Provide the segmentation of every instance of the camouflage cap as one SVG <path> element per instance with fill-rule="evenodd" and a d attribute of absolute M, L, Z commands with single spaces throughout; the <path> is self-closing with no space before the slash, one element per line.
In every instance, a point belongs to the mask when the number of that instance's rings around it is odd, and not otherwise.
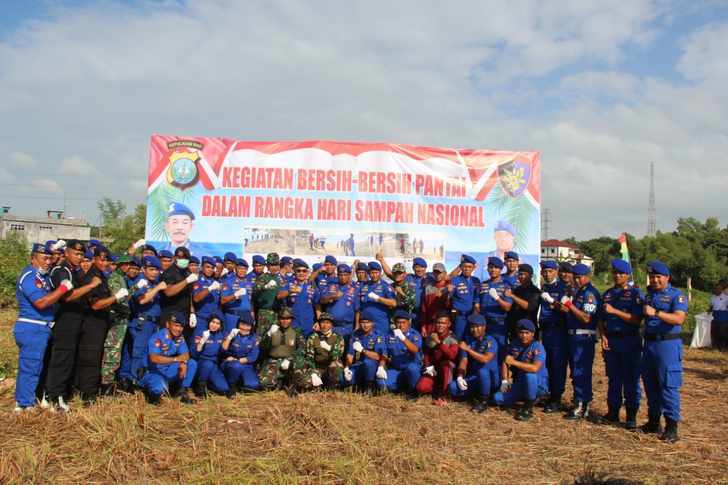
<path fill-rule="evenodd" d="M 280 263 L 280 257 L 278 253 L 272 252 L 274 253 L 269 253 L 266 258 L 266 264 L 269 265 L 279 265 Z"/>
<path fill-rule="evenodd" d="M 293 314 L 290 308 L 286 307 L 284 307 L 280 309 L 278 314 L 278 318 L 293 318 Z"/>
<path fill-rule="evenodd" d="M 392 273 L 402 273 L 406 272 L 406 269 L 404 264 L 402 263 L 397 263 L 393 265 L 392 269 Z"/>
<path fill-rule="evenodd" d="M 125 255 L 121 255 L 118 259 L 117 264 L 121 265 L 122 264 L 128 264 L 133 262 L 133 258 L 127 254 L 123 254 Z"/>
<path fill-rule="evenodd" d="M 333 316 L 330 313 L 326 312 L 322 312 L 319 317 L 318 319 L 318 323 L 319 322 L 326 320 L 333 322 L 334 320 Z"/>

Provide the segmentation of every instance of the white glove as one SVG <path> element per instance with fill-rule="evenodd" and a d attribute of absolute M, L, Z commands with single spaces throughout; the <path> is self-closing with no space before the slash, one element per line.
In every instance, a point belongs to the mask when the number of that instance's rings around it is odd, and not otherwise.
<path fill-rule="evenodd" d="M 221 286 L 220 282 L 216 281 L 213 282 L 213 283 L 208 286 L 208 290 L 211 291 L 219 290 L 219 289 Z"/>
<path fill-rule="evenodd" d="M 370 300 L 377 301 L 381 298 L 380 296 L 373 292 L 369 292 L 367 295 L 367 296 Z"/>
<path fill-rule="evenodd" d="M 275 279 L 271 279 L 264 287 L 266 289 L 271 289 L 276 287 L 277 286 L 277 282 Z"/>
<path fill-rule="evenodd" d="M 117 302 L 128 296 L 129 294 L 128 290 L 125 288 L 121 288 L 114 295 L 117 301 Z"/>
<path fill-rule="evenodd" d="M 560 302 L 562 305 L 567 306 L 571 302 L 571 298 L 570 298 L 566 295 L 565 295 L 561 298 Z"/>
<path fill-rule="evenodd" d="M 64 286 L 69 292 L 72 288 L 73 290 L 73 284 L 70 280 L 66 279 L 59 284 L 62 286 Z"/>
<path fill-rule="evenodd" d="M 245 288 L 241 288 L 237 290 L 234 293 L 235 298 L 238 299 L 242 296 L 246 294 L 246 290 Z"/>
<path fill-rule="evenodd" d="M 311 377 L 311 381 L 313 386 L 315 387 L 319 387 L 324 384 L 320 377 L 317 373 L 313 373 Z"/>
<path fill-rule="evenodd" d="M 148 285 L 148 280 L 144 279 L 140 279 L 135 285 L 137 289 L 142 289 L 147 287 Z"/>
<path fill-rule="evenodd" d="M 56 251 L 64 249 L 66 246 L 66 242 L 63 240 L 59 240 L 55 242 L 55 243 L 51 245 L 51 249 L 54 251 Z"/>
<path fill-rule="evenodd" d="M 554 299 L 548 292 L 544 292 L 541 294 L 541 298 L 546 302 L 550 304 L 553 304 L 555 300 Z"/>
<path fill-rule="evenodd" d="M 321 342 L 320 340 L 320 347 L 327 351 L 330 351 L 331 349 L 331 345 L 327 343 L 328 342 L 322 340 Z"/>
<path fill-rule="evenodd" d="M 210 336 L 210 332 L 209 330 L 205 330 L 202 334 L 202 336 L 201 343 L 203 344 L 208 340 Z"/>
<path fill-rule="evenodd" d="M 468 384 L 466 380 L 461 376 L 458 376 L 456 380 L 457 383 L 457 387 L 462 391 L 466 391 L 468 388 Z"/>
<path fill-rule="evenodd" d="M 133 245 L 134 249 L 138 249 L 146 244 L 146 243 L 145 239 L 138 239 Z"/>
<path fill-rule="evenodd" d="M 271 338 L 272 334 L 279 330 L 279 326 L 276 324 L 272 324 L 267 333 L 267 336 Z"/>
<path fill-rule="evenodd" d="M 345 381 L 350 382 L 353 378 L 353 372 L 348 368 L 350 367 L 345 367 L 343 371 L 343 373 Z"/>
<path fill-rule="evenodd" d="M 359 341 L 355 341 L 352 345 L 353 350 L 356 352 L 362 352 L 364 349 L 362 345 Z"/>
<path fill-rule="evenodd" d="M 231 330 L 227 337 L 230 341 L 231 340 L 240 333 L 238 328 L 235 328 Z"/>
<path fill-rule="evenodd" d="M 511 383 L 507 380 L 503 379 L 499 391 L 502 393 L 506 393 L 510 391 L 511 387 Z"/>
<path fill-rule="evenodd" d="M 500 300 L 500 297 L 497 290 L 494 288 L 490 288 L 488 292 L 489 296 L 493 299 L 497 301 Z"/>
<path fill-rule="evenodd" d="M 228 274 L 229 272 L 228 268 L 223 268 L 221 272 L 221 276 L 224 276 Z"/>
<path fill-rule="evenodd" d="M 289 369 L 290 363 L 291 362 L 287 359 L 284 359 L 281 363 L 281 369 L 285 371 Z"/>
<path fill-rule="evenodd" d="M 196 282 L 198 279 L 198 275 L 194 273 L 192 273 L 186 277 L 186 281 L 188 284 Z"/>
<path fill-rule="evenodd" d="M 396 338 L 400 340 L 400 341 L 404 341 L 406 337 L 405 336 L 401 330 L 402 329 L 396 328 L 393 332 Z"/>
<path fill-rule="evenodd" d="M 435 377 L 437 374 L 433 364 L 429 366 L 424 369 L 424 375 Z"/>
<path fill-rule="evenodd" d="M 191 315 L 190 313 L 189 323 L 189 327 L 191 328 L 195 328 L 197 324 L 197 321 L 196 314 L 192 313 Z"/>
<path fill-rule="evenodd" d="M 380 366 L 379 366 L 376 372 L 376 377 L 380 379 L 387 379 L 387 372 L 384 367 Z"/>

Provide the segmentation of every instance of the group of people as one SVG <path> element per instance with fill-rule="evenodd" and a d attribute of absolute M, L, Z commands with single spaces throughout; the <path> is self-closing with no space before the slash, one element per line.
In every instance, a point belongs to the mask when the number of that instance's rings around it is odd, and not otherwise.
<path fill-rule="evenodd" d="M 67 412 L 69 399 L 76 393 L 89 406 L 101 395 L 142 390 L 151 404 L 170 394 L 189 404 L 212 393 L 232 396 L 238 392 L 283 389 L 292 395 L 308 390 L 349 388 L 367 394 L 386 392 L 400 393 L 409 399 L 431 394 L 434 404 L 444 405 L 450 400 L 470 402 L 473 412 L 483 413 L 490 405 L 517 406 L 516 419 L 527 420 L 533 416 L 535 402 L 540 401 L 546 414 L 564 411 L 568 420 L 589 418 L 592 398 L 592 367 L 598 341 L 604 358 L 608 380 L 607 413 L 600 419 L 617 425 L 622 407 L 626 409 L 626 428 L 638 429 L 636 418 L 641 399 L 640 376 L 648 401 L 648 421 L 640 428 L 669 442 L 678 440 L 682 355 L 681 326 L 687 314 L 687 299 L 670 284 L 670 269 L 658 260 L 648 264 L 649 285 L 644 293 L 632 284 L 629 262 L 612 260 L 613 286 L 601 295 L 591 283 L 590 267 L 580 264 L 541 262 L 541 289 L 534 284 L 534 270 L 513 251 L 487 259 L 487 281 L 473 276 L 477 260 L 466 254 L 450 273 L 441 262 L 429 268 L 426 260 L 415 257 L 410 272 L 402 262 L 390 266 L 380 253 L 373 262 L 340 263 L 331 255 L 312 267 L 302 260 L 274 254 L 252 256 L 251 264 L 231 252 L 221 257 L 193 257 L 186 247 L 160 251 L 140 239 L 118 258 L 96 240 L 34 243 L 29 264 L 17 280 L 18 318 L 13 331 L 20 351 L 15 399 L 17 412 L 39 405 Z M 561 404 L 569 368 L 574 402 L 567 409 Z"/>

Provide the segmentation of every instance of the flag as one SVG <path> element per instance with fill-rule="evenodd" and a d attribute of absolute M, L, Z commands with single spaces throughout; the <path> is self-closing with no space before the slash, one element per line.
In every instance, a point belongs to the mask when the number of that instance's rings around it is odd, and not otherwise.
<path fill-rule="evenodd" d="M 630 262 L 629 253 L 627 242 L 627 237 L 626 233 L 621 233 L 617 240 L 620 244 L 620 250 L 621 258 L 625 261 Z"/>

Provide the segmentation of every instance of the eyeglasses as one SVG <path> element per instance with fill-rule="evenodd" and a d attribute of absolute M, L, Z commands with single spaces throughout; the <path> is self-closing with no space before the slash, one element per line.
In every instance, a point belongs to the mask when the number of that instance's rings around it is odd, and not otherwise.
<path fill-rule="evenodd" d="M 309 271 L 306 269 L 296 269 L 295 272 L 298 273 L 306 273 Z"/>

